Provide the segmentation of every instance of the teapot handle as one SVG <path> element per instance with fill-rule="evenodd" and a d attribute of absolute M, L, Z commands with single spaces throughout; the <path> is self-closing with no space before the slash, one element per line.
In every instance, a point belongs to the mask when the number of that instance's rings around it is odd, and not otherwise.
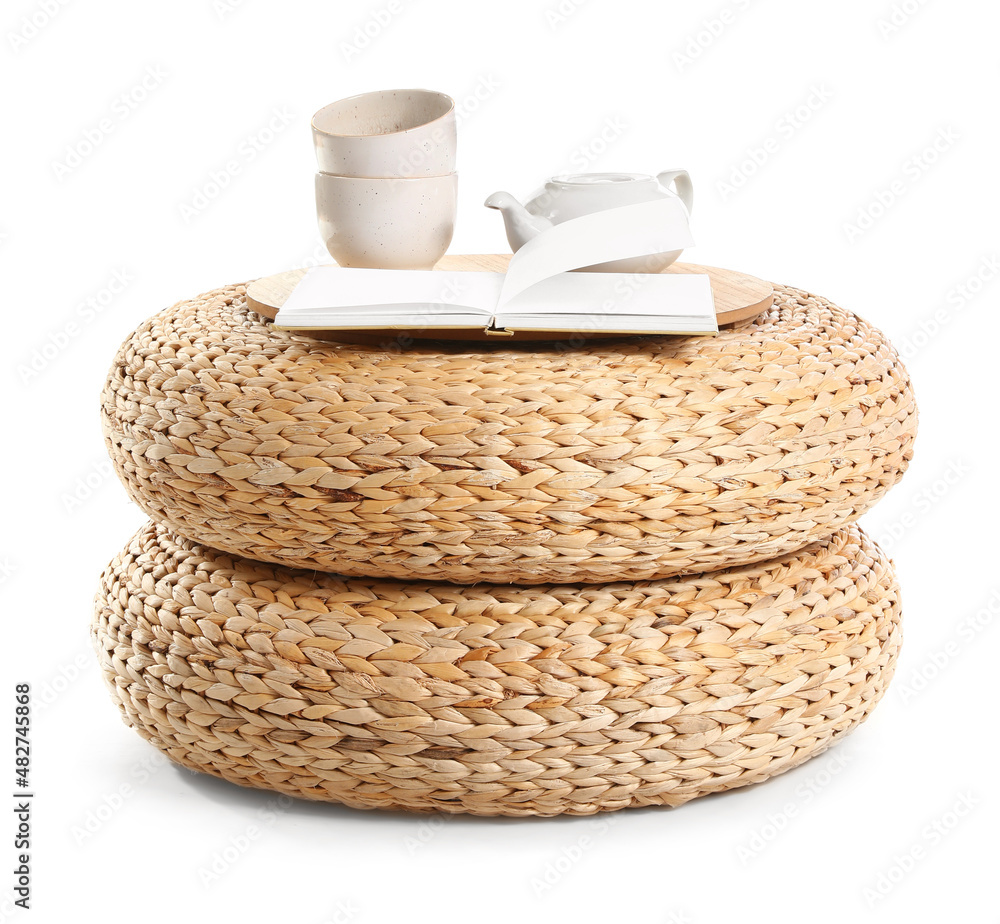
<path fill-rule="evenodd" d="M 679 197 L 690 214 L 693 207 L 693 185 L 687 170 L 673 170 L 662 172 L 657 175 L 657 179 L 662 186 L 668 187 L 673 183 Z"/>

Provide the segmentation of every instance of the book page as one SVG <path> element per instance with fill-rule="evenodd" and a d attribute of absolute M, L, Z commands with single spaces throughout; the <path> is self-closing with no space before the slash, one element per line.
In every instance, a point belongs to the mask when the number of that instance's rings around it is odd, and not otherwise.
<path fill-rule="evenodd" d="M 497 307 L 507 315 L 517 310 L 517 297 L 540 281 L 574 270 L 614 260 L 639 257 L 682 249 L 694 243 L 687 212 L 679 198 L 669 197 L 595 212 L 557 224 L 525 243 L 512 257 Z M 550 294 L 557 295 L 559 290 L 550 288 Z"/>
<path fill-rule="evenodd" d="M 310 268 L 297 284 L 274 320 L 277 327 L 361 329 L 386 326 L 417 329 L 427 327 L 486 327 L 493 313 L 505 274 L 473 271 L 390 270 L 366 268 L 350 268 L 331 265 Z"/>
<path fill-rule="evenodd" d="M 572 272 L 542 280 L 521 293 L 507 307 L 498 309 L 494 322 L 497 328 L 512 330 L 569 330 L 581 332 L 696 333 L 714 333 L 718 330 L 713 296 L 709 276 L 702 274 L 629 274 Z"/>

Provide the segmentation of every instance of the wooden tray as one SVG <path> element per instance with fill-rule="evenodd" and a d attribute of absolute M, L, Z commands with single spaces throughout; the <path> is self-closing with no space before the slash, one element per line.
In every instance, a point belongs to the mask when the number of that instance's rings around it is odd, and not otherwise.
<path fill-rule="evenodd" d="M 737 271 L 691 264 L 676 263 L 666 268 L 665 273 L 705 274 L 709 276 L 716 308 L 717 322 L 721 326 L 755 317 L 772 305 L 773 291 L 770 283 Z M 500 344 L 515 341 L 550 341 L 567 335 L 554 335 L 550 332 L 520 332 L 505 338 L 489 337 L 482 331 L 429 330 L 388 331 L 380 329 L 369 331 L 302 331 L 310 336 L 326 339 L 357 341 L 376 336 L 381 338 L 404 335 L 413 339 L 461 341 L 487 341 Z M 247 307 L 272 321 L 307 269 L 300 268 L 255 280 L 246 287 Z M 504 273 L 510 260 L 510 254 L 490 254 L 486 255 L 447 255 L 435 266 L 436 270 L 458 271 L 479 270 Z M 586 337 L 620 337 L 620 334 L 597 333 Z"/>

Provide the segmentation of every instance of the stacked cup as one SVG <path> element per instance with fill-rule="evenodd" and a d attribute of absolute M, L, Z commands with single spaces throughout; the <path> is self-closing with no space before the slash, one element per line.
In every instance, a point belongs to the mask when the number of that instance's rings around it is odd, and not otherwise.
<path fill-rule="evenodd" d="M 331 255 L 342 266 L 405 269 L 429 269 L 445 254 L 453 235 L 457 201 L 456 145 L 457 139 L 454 100 L 441 92 L 412 89 L 375 91 L 333 102 L 316 112 L 311 122 L 318 167 L 315 182 L 317 213 L 322 238 Z"/>

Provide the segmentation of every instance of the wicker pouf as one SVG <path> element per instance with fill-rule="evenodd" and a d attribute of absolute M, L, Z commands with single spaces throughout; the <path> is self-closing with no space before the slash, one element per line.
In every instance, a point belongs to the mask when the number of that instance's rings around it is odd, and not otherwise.
<path fill-rule="evenodd" d="M 519 349 L 426 344 L 401 351 L 326 342 L 276 330 L 246 308 L 243 287 L 234 285 L 173 306 L 141 325 L 119 349 L 103 394 L 103 426 L 109 453 L 132 498 L 155 520 L 198 542 L 259 560 L 344 574 L 475 583 L 599 582 L 659 578 L 769 559 L 826 536 L 864 512 L 899 479 L 911 456 L 917 416 L 907 374 L 881 333 L 851 313 L 795 289 L 778 287 L 775 305 L 759 318 L 710 338 L 632 338 L 570 350 L 531 344 Z"/>
<path fill-rule="evenodd" d="M 404 583 L 291 571 L 214 552 L 151 525 L 139 532 L 106 570 L 97 598 L 94 633 L 103 671 L 128 723 L 178 763 L 246 785 L 355 806 L 516 815 L 583 814 L 638 805 L 672 804 L 769 778 L 821 751 L 866 718 L 890 680 L 900 642 L 898 593 L 890 561 L 854 526 L 842 529 L 829 538 L 775 561 L 677 580 L 597 586 L 457 587 L 441 583 Z"/>

